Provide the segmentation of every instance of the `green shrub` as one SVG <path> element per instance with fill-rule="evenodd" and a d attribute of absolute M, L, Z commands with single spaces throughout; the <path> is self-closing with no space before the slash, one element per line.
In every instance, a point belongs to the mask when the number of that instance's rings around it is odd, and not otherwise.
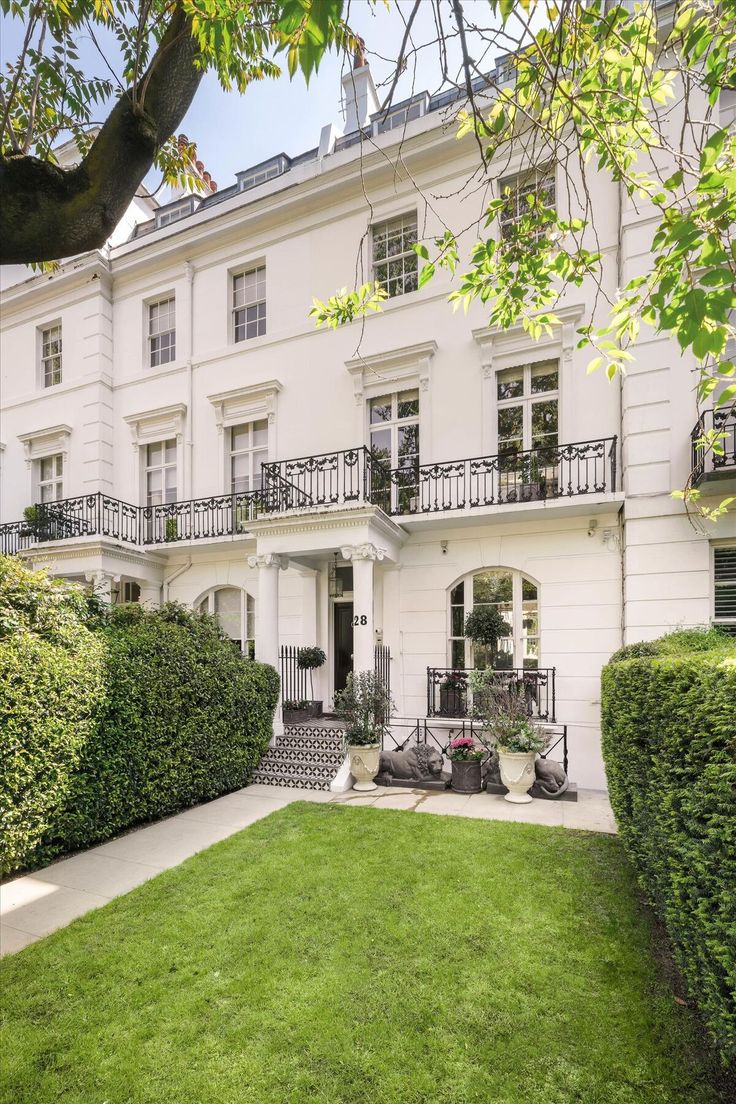
<path fill-rule="evenodd" d="M 69 849 L 107 838 L 134 823 L 169 815 L 180 809 L 245 785 L 269 743 L 279 679 L 272 667 L 245 661 L 219 629 L 214 619 L 171 604 L 159 610 L 146 610 L 139 606 L 113 608 L 109 625 L 100 633 L 106 644 L 108 692 L 96 731 L 84 747 L 74 784 L 56 823 L 58 848 Z"/>
<path fill-rule="evenodd" d="M 666 927 L 678 967 L 726 1063 L 736 1061 L 736 749 L 736 642 L 717 633 L 687 631 L 670 634 L 656 643 L 656 654 L 637 658 L 619 658 L 604 669 L 602 682 L 603 748 L 611 798 L 623 842 L 645 892 Z"/>
<path fill-rule="evenodd" d="M 16 559 L 0 557 L 0 828 L 0 869 L 5 873 L 40 864 L 59 853 L 100 841 L 138 822 L 154 819 L 245 785 L 268 744 L 278 692 L 278 676 L 272 668 L 244 660 L 212 618 L 172 604 L 156 611 L 137 605 L 110 608 L 73 587 L 28 570 Z"/>
<path fill-rule="evenodd" d="M 78 589 L 48 578 L 44 573 L 31 572 L 17 559 L 0 556 L 0 873 L 7 873 L 51 855 L 44 843 L 60 808 L 67 799 L 83 750 L 96 728 L 98 712 L 104 696 L 104 643 L 85 625 L 86 601 Z"/>

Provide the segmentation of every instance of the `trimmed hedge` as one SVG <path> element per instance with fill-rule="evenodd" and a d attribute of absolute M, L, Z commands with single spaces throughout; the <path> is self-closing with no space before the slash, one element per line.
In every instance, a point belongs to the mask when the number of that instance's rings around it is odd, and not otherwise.
<path fill-rule="evenodd" d="M 0 855 L 3 873 L 45 862 L 56 854 L 104 840 L 135 823 L 155 819 L 245 785 L 269 743 L 279 684 L 274 668 L 244 660 L 213 618 L 172 604 L 152 611 L 136 605 L 107 609 L 74 588 L 55 583 L 13 561 L 0 560 L 2 577 L 24 582 L 0 590 L 0 694 L 3 711 L 2 753 L 11 766 L 0 786 L 0 819 L 12 829 Z M 50 594 L 64 623 L 64 643 L 46 637 L 56 623 L 47 612 Z M 32 616 L 25 607 L 41 611 Z"/>
<path fill-rule="evenodd" d="M 666 927 L 677 964 L 725 1063 L 736 1063 L 736 642 L 718 633 L 675 632 L 649 646 L 649 654 L 615 659 L 604 668 L 602 679 L 603 749 L 611 799 L 625 849 L 636 870 L 640 884 Z"/>
<path fill-rule="evenodd" d="M 43 849 L 43 843 L 69 793 L 82 751 L 96 729 L 98 712 L 104 696 L 104 642 L 86 626 L 87 604 L 79 590 L 26 569 L 18 560 L 0 556 L 0 875 L 29 864 Z"/>

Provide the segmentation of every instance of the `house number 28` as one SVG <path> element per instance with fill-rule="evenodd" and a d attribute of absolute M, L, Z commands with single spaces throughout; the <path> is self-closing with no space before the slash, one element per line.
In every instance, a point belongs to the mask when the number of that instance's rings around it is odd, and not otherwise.
<path fill-rule="evenodd" d="M 367 625 L 367 615 L 356 615 L 353 619 L 353 626 L 357 626 L 361 625 L 363 626 Z"/>

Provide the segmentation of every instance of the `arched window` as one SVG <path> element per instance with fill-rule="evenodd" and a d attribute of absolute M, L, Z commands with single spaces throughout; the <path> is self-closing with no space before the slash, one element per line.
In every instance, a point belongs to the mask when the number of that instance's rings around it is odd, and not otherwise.
<path fill-rule="evenodd" d="M 519 668 L 536 669 L 539 665 L 539 590 L 537 584 L 520 572 L 502 568 L 493 568 L 470 574 L 461 579 L 450 589 L 449 604 L 449 662 L 452 667 L 458 669 L 489 666 L 491 659 L 489 649 L 481 645 L 474 645 L 464 637 L 465 618 L 474 607 L 482 605 L 495 605 L 511 629 L 509 636 L 499 639 L 495 667 L 504 669 Z"/>
<path fill-rule="evenodd" d="M 197 605 L 198 611 L 211 613 L 216 617 L 223 632 L 235 642 L 246 657 L 253 660 L 255 653 L 255 599 L 244 590 L 233 587 L 222 587 L 207 594 Z"/>

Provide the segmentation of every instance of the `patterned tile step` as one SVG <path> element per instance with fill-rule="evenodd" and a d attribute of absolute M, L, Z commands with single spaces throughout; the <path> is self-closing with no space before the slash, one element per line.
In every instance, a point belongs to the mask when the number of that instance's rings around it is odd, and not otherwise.
<path fill-rule="evenodd" d="M 330 740 L 312 739 L 299 736 L 279 736 L 274 747 L 288 749 L 296 755 L 306 756 L 319 755 L 325 753 L 342 753 L 343 747 L 342 740 Z"/>
<path fill-rule="evenodd" d="M 284 777 L 279 772 L 264 770 L 259 767 L 253 775 L 252 782 L 267 785 L 317 790 L 329 790 L 331 778 L 327 779 L 315 777 L 306 772 L 301 775 Z"/>
<path fill-rule="evenodd" d="M 307 775 L 331 781 L 337 772 L 339 764 L 333 763 L 325 764 L 313 761 L 306 761 L 299 759 L 284 760 L 272 759 L 268 752 L 262 760 L 257 769 L 259 771 L 275 772 L 288 777 L 302 775 Z"/>
<path fill-rule="evenodd" d="M 330 740 L 342 740 L 344 733 L 344 728 L 340 726 L 322 726 L 306 724 L 301 724 L 297 725 L 284 725 L 284 735 L 288 737 L 296 736 L 304 738 Z"/>
<path fill-rule="evenodd" d="M 277 763 L 297 763 L 303 765 L 310 765 L 317 764 L 327 767 L 334 767 L 335 773 L 344 759 L 344 752 L 341 748 L 329 749 L 322 748 L 317 751 L 311 750 L 306 754 L 299 749 L 277 746 L 268 749 L 262 762 Z"/>

